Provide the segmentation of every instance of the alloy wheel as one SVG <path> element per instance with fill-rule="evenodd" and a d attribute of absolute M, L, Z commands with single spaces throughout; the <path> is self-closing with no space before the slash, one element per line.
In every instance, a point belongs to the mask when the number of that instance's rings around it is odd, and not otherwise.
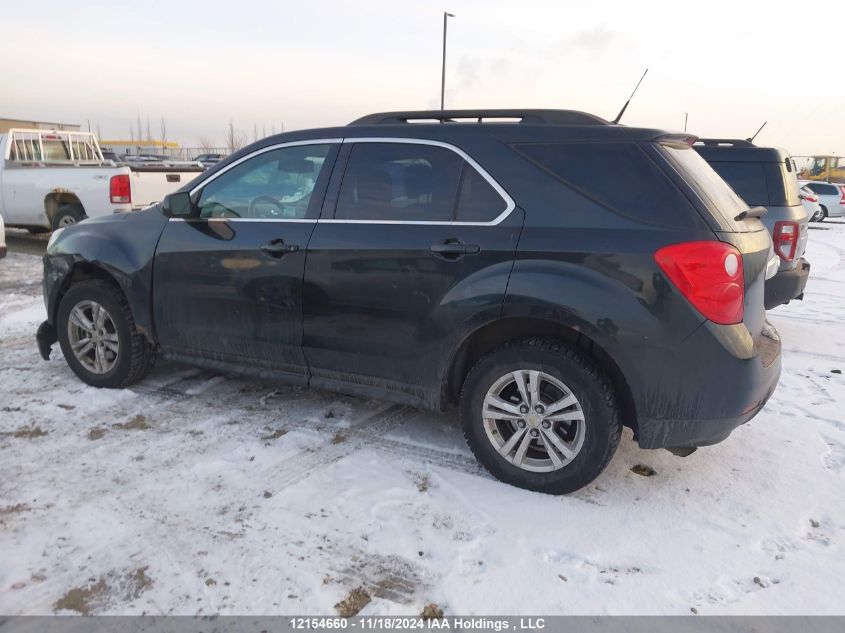
<path fill-rule="evenodd" d="M 85 300 L 77 303 L 70 312 L 67 325 L 69 342 L 74 355 L 85 369 L 95 374 L 105 374 L 113 369 L 117 361 L 120 350 L 120 344 L 115 324 L 110 314 L 102 305 L 90 300 Z"/>
<path fill-rule="evenodd" d="M 495 381 L 488 391 L 483 402 L 482 416 L 485 430 L 488 438 L 496 450 L 504 459 L 521 469 L 533 472 L 551 472 L 563 468 L 575 458 L 583 446 L 585 435 L 585 416 L 579 400 L 565 384 L 550 374 L 536 370 L 518 370 L 507 374 Z"/>

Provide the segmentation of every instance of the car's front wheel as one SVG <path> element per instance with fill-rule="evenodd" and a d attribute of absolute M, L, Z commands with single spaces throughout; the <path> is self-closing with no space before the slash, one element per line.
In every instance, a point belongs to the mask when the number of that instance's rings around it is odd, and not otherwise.
<path fill-rule="evenodd" d="M 97 387 L 125 387 L 138 381 L 148 373 L 154 362 L 154 350 L 147 340 L 136 330 L 134 320 L 125 297 L 117 287 L 105 281 L 91 280 L 72 286 L 64 296 L 59 307 L 57 325 L 58 337 L 63 354 L 68 364 L 77 376 L 90 385 Z"/>
<path fill-rule="evenodd" d="M 551 340 L 530 339 L 502 346 L 478 362 L 468 375 L 462 391 L 460 404 L 462 425 L 468 444 L 479 461 L 497 478 L 516 486 L 544 493 L 561 494 L 572 492 L 588 484 L 599 475 L 609 462 L 617 447 L 621 436 L 621 424 L 614 390 L 599 368 L 588 358 L 576 350 Z"/>

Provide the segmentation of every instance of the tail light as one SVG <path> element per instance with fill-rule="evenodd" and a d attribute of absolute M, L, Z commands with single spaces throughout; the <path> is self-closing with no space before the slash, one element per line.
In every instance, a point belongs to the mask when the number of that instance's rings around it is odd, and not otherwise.
<path fill-rule="evenodd" d="M 841 205 L 845 205 L 845 186 L 841 185 L 839 187 L 841 194 L 840 203 Z"/>
<path fill-rule="evenodd" d="M 793 221 L 777 221 L 775 225 L 773 233 L 773 243 L 775 251 L 784 261 L 791 261 L 794 259 L 800 230 L 798 223 Z"/>
<path fill-rule="evenodd" d="M 725 243 L 716 241 L 695 241 L 668 246 L 658 250 L 654 256 L 657 263 L 669 279 L 681 293 L 701 314 L 714 323 L 723 324 L 733 324 L 742 322 L 744 311 L 744 278 L 742 257 L 735 247 Z"/>
<path fill-rule="evenodd" d="M 110 201 L 114 204 L 122 204 L 131 203 L 131 196 L 130 179 L 129 175 L 123 174 L 112 176 L 110 180 Z"/>
<path fill-rule="evenodd" d="M 817 203 L 819 200 L 817 196 L 810 195 L 808 194 L 803 194 L 803 199 L 809 202 L 813 203 Z"/>

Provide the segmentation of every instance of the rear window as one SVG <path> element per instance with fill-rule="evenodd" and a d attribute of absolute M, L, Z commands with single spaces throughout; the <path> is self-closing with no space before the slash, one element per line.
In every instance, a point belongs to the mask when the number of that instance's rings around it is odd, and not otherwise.
<path fill-rule="evenodd" d="M 770 204 L 768 186 L 763 164 L 743 162 L 712 162 L 711 166 L 734 190 L 747 203 L 752 206 L 765 206 Z"/>
<path fill-rule="evenodd" d="M 712 213 L 716 213 L 724 221 L 720 223 L 724 227 L 736 230 L 749 230 L 733 219 L 740 213 L 748 209 L 748 205 L 725 181 L 698 152 L 689 147 L 671 145 L 660 145 L 660 148 L 684 178 L 697 192 L 702 198 Z"/>
<path fill-rule="evenodd" d="M 652 224 L 667 225 L 679 225 L 679 213 L 690 208 L 690 203 L 678 189 L 647 155 L 637 145 L 629 143 L 543 143 L 539 144 L 516 144 L 514 149 L 549 173 L 584 195 L 617 212 Z"/>
<path fill-rule="evenodd" d="M 745 162 L 715 161 L 709 162 L 714 170 L 751 206 L 797 206 L 801 204 L 796 175 L 788 168 L 787 163 L 790 159 L 786 159 L 783 163 L 769 162 Z"/>

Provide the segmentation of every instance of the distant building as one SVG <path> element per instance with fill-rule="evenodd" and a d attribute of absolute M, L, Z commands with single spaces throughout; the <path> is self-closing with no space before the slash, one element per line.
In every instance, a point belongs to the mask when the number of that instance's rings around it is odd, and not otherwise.
<path fill-rule="evenodd" d="M 55 122 L 24 120 L 0 117 L 0 133 L 5 133 L 14 128 L 74 131 L 79 131 L 81 125 L 74 124 Z"/>
<path fill-rule="evenodd" d="M 178 155 L 180 151 L 180 145 L 174 141 L 151 140 L 115 140 L 99 139 L 99 144 L 102 149 L 107 149 L 112 151 L 119 155 L 129 155 L 160 154 L 171 156 Z"/>

